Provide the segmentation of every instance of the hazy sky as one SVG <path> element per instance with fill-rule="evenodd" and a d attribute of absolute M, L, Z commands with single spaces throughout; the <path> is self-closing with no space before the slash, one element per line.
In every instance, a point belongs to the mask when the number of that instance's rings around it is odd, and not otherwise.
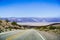
<path fill-rule="evenodd" d="M 0 16 L 3 17 L 60 17 L 60 0 L 0 0 Z"/>

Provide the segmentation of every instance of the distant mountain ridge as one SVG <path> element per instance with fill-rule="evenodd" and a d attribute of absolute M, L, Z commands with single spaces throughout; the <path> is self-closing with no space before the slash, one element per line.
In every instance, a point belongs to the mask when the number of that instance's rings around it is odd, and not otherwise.
<path fill-rule="evenodd" d="M 19 22 L 60 22 L 60 18 L 41 18 L 29 17 L 24 17 L 18 18 L 14 17 L 10 17 L 8 18 L 0 18 L 0 20 L 6 20 L 7 19 L 12 22 L 12 21 Z"/>

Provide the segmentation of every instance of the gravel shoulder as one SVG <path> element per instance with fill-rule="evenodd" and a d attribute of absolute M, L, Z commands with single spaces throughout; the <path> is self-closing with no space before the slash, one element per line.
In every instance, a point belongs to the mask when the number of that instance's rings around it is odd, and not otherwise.
<path fill-rule="evenodd" d="M 51 32 L 39 31 L 42 35 L 43 36 L 47 39 L 45 40 L 60 40 L 60 35 L 55 33 Z"/>

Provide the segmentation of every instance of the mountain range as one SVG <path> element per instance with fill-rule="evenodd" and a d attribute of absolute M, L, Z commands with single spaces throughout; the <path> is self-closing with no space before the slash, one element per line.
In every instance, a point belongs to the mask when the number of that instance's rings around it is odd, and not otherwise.
<path fill-rule="evenodd" d="M 21 18 L 13 17 L 9 17 L 7 18 L 0 18 L 0 20 L 6 20 L 7 19 L 12 22 L 12 21 L 19 22 L 60 22 L 60 18 L 44 18 L 32 17 L 19 17 Z"/>

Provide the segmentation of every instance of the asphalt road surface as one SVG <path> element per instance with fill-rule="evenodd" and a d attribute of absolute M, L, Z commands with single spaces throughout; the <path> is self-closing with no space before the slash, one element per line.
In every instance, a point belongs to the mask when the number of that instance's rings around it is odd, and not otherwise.
<path fill-rule="evenodd" d="M 31 29 L 27 30 L 18 30 L 5 33 L 1 33 L 0 36 L 0 40 L 47 40 L 46 37 L 39 32 L 35 30 Z"/>

